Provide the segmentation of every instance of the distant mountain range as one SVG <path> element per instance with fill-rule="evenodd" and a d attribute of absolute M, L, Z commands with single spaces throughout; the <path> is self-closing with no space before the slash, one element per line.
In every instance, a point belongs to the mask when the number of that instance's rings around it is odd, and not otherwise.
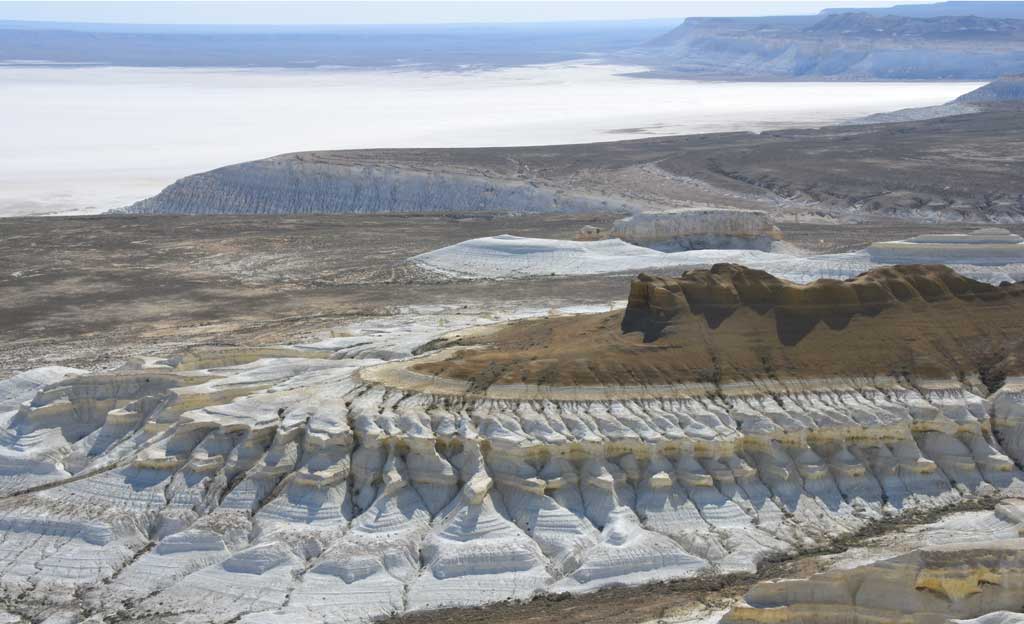
<path fill-rule="evenodd" d="M 858 12 L 873 15 L 895 15 L 919 18 L 925 18 L 947 16 L 973 16 L 993 18 L 1007 18 L 1024 19 L 1024 2 L 996 0 L 954 0 L 954 1 L 925 4 L 896 5 L 891 7 L 865 8 L 850 9 L 846 8 L 835 8 L 825 9 L 820 13 L 824 15 L 839 13 Z"/>
<path fill-rule="evenodd" d="M 914 80 L 987 79 L 1024 72 L 1024 18 L 1024 2 L 971 3 L 900 7 L 871 11 L 828 11 L 816 16 L 745 18 L 691 18 L 672 31 L 621 55 L 633 62 L 653 67 L 652 75 L 690 77 L 865 80 L 880 79 Z M 976 3 L 984 16 L 961 14 Z M 948 11 L 955 14 L 932 16 L 935 11 Z"/>
<path fill-rule="evenodd" d="M 681 25 L 672 20 L 613 22 L 344 26 L 253 26 L 106 24 L 0 21 L 0 64 L 76 64 L 157 67 L 342 67 L 365 68 L 477 69 L 594 58 L 643 66 L 648 76 L 722 79 L 977 80 L 1024 73 L 1024 2 L 989 2 L 985 1 L 908 5 L 868 9 L 828 9 L 816 15 L 686 19 Z"/>

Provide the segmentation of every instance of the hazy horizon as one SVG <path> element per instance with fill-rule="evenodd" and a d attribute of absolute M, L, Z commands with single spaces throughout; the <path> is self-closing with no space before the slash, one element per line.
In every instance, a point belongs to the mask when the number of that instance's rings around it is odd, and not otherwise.
<path fill-rule="evenodd" d="M 859 8 L 884 7 L 896 4 L 927 4 L 929 0 L 900 0 L 896 2 L 880 0 L 788 0 L 692 1 L 596 1 L 516 2 L 504 0 L 475 2 L 397 0 L 384 2 L 230 1 L 210 2 L 93 2 L 26 2 L 20 1 L 0 3 L 0 20 L 110 24 L 214 25 L 271 26 L 477 24 L 495 24 L 667 20 L 701 16 L 811 15 L 827 8 Z"/>

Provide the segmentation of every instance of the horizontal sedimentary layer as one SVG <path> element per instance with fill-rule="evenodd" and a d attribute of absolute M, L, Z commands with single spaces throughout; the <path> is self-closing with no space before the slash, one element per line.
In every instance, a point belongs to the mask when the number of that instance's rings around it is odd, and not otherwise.
<path fill-rule="evenodd" d="M 1024 379 L 1011 379 L 995 394 L 954 382 L 810 384 L 784 392 L 691 392 L 689 396 L 586 400 L 504 400 L 413 391 L 374 381 L 374 372 L 393 366 L 377 356 L 406 360 L 417 346 L 435 338 L 390 332 L 340 339 L 290 350 L 199 352 L 188 357 L 142 361 L 134 369 L 21 387 L 22 403 L 0 435 L 0 566 L 0 604 L 41 604 L 165 620 L 215 621 L 290 618 L 353 622 L 402 611 L 524 598 L 541 591 L 585 591 L 613 583 L 635 583 L 721 571 L 752 570 L 760 559 L 822 544 L 894 514 L 947 506 L 969 496 L 1024 494 Z"/>
<path fill-rule="evenodd" d="M 754 322 L 773 313 L 755 306 L 817 306 L 837 299 L 852 317 L 845 328 L 814 328 L 843 335 L 864 318 L 876 322 L 902 306 L 914 311 L 903 331 L 930 323 L 957 339 L 943 344 L 963 354 L 982 331 L 1015 333 L 1016 288 L 981 285 L 930 268 L 803 288 L 728 266 L 699 273 L 631 298 L 631 310 L 656 310 L 666 330 L 651 342 L 621 340 L 621 314 L 543 319 L 529 340 L 569 350 L 599 346 L 580 367 L 606 366 L 616 383 L 558 386 L 556 374 L 503 385 L 496 374 L 485 383 L 431 373 L 428 367 L 468 361 L 487 348 L 459 346 L 459 340 L 490 340 L 523 324 L 486 328 L 483 319 L 460 319 L 454 327 L 411 316 L 388 326 L 353 324 L 344 336 L 296 347 L 197 350 L 181 356 L 143 359 L 122 370 L 98 375 L 65 369 L 34 371 L 0 384 L 0 608 L 28 615 L 48 610 L 164 620 L 265 622 L 276 618 L 356 623 L 399 612 L 527 598 L 540 592 L 583 592 L 610 585 L 755 569 L 762 559 L 810 549 L 906 512 L 943 508 L 977 496 L 1024 496 L 1024 377 L 1001 378 L 1010 364 L 963 375 L 928 377 L 924 365 L 897 375 L 826 375 L 828 367 L 794 369 L 801 373 L 652 383 L 629 372 L 631 348 L 668 353 L 660 366 L 675 362 L 700 332 L 672 332 L 677 318 L 695 318 L 707 332 L 721 331 L 739 316 L 748 332 L 773 332 Z M 964 539 L 998 538 L 1017 530 L 1017 520 L 994 517 Z M 715 329 L 695 309 L 702 305 L 737 309 Z M 585 331 L 595 323 L 608 332 L 562 342 L 563 331 Z M 964 307 L 973 326 L 938 306 Z M 714 357 L 732 357 L 725 341 Z M 860 357 L 847 341 L 843 357 Z"/>

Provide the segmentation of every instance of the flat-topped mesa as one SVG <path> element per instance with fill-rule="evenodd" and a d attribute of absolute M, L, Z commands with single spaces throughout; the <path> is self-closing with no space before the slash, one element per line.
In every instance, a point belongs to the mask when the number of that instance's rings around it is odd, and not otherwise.
<path fill-rule="evenodd" d="M 1024 238 L 1014 234 L 1003 228 L 981 228 L 965 234 L 945 234 L 921 235 L 906 240 L 877 242 L 868 247 L 867 251 L 874 262 L 889 263 L 898 263 L 929 262 L 986 265 L 1024 264 Z"/>
<path fill-rule="evenodd" d="M 477 390 L 495 385 L 644 387 L 680 384 L 820 379 L 824 377 L 851 378 L 982 379 L 987 384 L 1019 369 L 1024 341 L 1024 284 L 994 286 L 965 278 L 947 267 L 915 265 L 875 269 L 846 281 L 823 279 L 801 286 L 743 266 L 721 264 L 706 270 L 688 271 L 678 278 L 659 278 L 643 275 L 633 281 L 626 312 L 514 322 L 490 334 L 462 339 L 459 343 L 476 347 L 413 366 L 419 372 L 467 381 Z"/>

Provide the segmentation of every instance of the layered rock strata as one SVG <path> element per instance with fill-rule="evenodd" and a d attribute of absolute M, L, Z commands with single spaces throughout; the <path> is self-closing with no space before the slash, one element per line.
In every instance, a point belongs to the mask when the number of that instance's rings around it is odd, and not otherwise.
<path fill-rule="evenodd" d="M 643 383 L 623 367 L 618 383 L 593 386 L 532 383 L 479 385 L 422 369 L 467 347 L 430 351 L 456 340 L 493 331 L 463 327 L 454 336 L 407 323 L 301 347 L 198 352 L 180 358 L 142 360 L 127 370 L 18 386 L 7 400 L 19 402 L 0 435 L 0 606 L 36 620 L 56 610 L 170 622 L 359 621 L 405 611 L 524 598 L 543 591 L 583 592 L 607 585 L 754 569 L 761 559 L 813 547 L 908 510 L 938 509 L 978 495 L 1024 495 L 1024 378 L 1010 377 L 989 389 L 976 377 L 888 377 L 872 374 L 824 379 L 810 369 L 801 377 L 682 382 L 665 386 Z M 974 286 L 967 300 L 1010 300 L 1003 288 L 985 292 Z"/>

